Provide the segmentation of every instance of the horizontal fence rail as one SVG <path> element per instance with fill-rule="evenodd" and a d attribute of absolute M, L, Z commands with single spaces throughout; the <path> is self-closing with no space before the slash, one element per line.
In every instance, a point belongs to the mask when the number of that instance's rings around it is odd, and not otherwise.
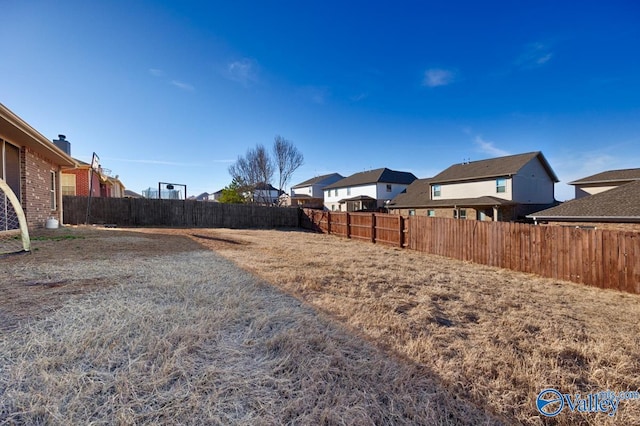
<path fill-rule="evenodd" d="M 300 224 L 305 228 L 336 235 L 384 243 L 432 254 L 539 275 L 545 277 L 565 280 L 597 287 L 640 294 L 640 233 L 555 226 L 536 226 L 527 224 L 504 222 L 489 222 L 413 216 L 406 218 L 396 215 L 305 210 Z"/>
<path fill-rule="evenodd" d="M 88 197 L 63 196 L 63 215 L 65 224 L 111 224 L 119 226 L 146 226 L 232 228 L 265 228 L 300 227 L 300 212 L 297 208 L 274 207 L 244 204 L 228 204 L 190 200 L 167 200 L 136 198 L 91 198 L 88 223 L 87 218 Z"/>

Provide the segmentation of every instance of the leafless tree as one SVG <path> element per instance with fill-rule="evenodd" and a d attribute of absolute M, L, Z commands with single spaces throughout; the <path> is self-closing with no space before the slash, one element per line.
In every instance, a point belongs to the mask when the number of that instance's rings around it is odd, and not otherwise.
<path fill-rule="evenodd" d="M 304 162 L 304 158 L 301 152 L 294 146 L 292 142 L 279 135 L 277 135 L 274 140 L 273 151 L 275 159 L 275 164 L 279 174 L 279 184 L 278 189 L 281 194 L 289 182 L 292 175 Z"/>
<path fill-rule="evenodd" d="M 238 183 L 241 191 L 248 195 L 249 201 L 260 202 L 264 203 L 268 201 L 269 192 L 259 188 L 266 188 L 270 183 L 273 177 L 274 171 L 274 164 L 267 151 L 263 145 L 258 145 L 253 149 L 249 149 L 244 157 L 239 156 L 236 162 L 230 166 L 228 170 L 233 179 Z"/>

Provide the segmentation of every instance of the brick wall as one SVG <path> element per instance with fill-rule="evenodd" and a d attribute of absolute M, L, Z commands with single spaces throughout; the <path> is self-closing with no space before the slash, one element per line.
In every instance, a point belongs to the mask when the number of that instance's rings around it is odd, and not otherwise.
<path fill-rule="evenodd" d="M 619 231 L 636 232 L 640 232 L 640 223 L 617 223 L 595 222 L 557 222 L 549 221 L 546 225 L 558 226 L 573 227 L 578 227 L 593 228 L 605 230 Z"/>
<path fill-rule="evenodd" d="M 56 209 L 51 211 L 51 194 L 50 190 L 51 180 L 51 172 L 57 172 L 59 167 L 37 153 L 28 148 L 23 147 L 21 150 L 21 162 L 22 174 L 21 178 L 22 192 L 22 204 L 29 228 L 41 228 L 45 226 L 45 221 L 52 216 L 61 221 L 61 200 L 57 197 Z M 56 195 L 59 195 L 60 177 L 56 174 Z"/>
<path fill-rule="evenodd" d="M 89 183 L 90 170 L 87 168 L 79 168 L 81 169 L 66 170 L 62 173 L 67 174 L 72 174 L 76 176 L 76 196 L 88 196 L 89 192 L 90 182 Z M 99 178 L 95 172 L 93 175 L 93 179 L 92 196 L 97 197 L 101 196 L 100 189 L 100 183 Z"/>

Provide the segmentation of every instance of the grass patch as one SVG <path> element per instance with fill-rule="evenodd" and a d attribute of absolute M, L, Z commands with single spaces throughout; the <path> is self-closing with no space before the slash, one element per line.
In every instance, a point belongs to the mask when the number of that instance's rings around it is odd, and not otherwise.
<path fill-rule="evenodd" d="M 399 354 L 412 363 L 426 367 L 435 380 L 443 383 L 448 392 L 479 407 L 511 424 L 539 425 L 545 423 L 536 409 L 536 397 L 541 390 L 551 387 L 566 393 L 588 394 L 603 391 L 638 391 L 640 384 L 640 358 L 636 355 L 640 344 L 640 296 L 565 282 L 393 248 L 324 235 L 299 232 L 216 230 L 208 231 L 217 238 L 246 241 L 242 250 L 216 245 L 217 252 L 332 317 L 392 355 Z M 552 421 L 559 425 L 640 424 L 640 401 L 622 402 L 614 418 L 603 414 L 571 414 L 567 408 Z M 208 240 L 200 239 L 201 244 L 209 245 Z"/>

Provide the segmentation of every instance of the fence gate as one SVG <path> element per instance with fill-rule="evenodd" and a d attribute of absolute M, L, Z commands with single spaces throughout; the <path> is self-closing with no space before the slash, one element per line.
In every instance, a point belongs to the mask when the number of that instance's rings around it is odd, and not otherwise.
<path fill-rule="evenodd" d="M 25 215 L 19 201 L 13 192 L 3 179 L 0 179 L 0 255 L 22 252 L 28 252 L 30 249 L 30 242 Z"/>

